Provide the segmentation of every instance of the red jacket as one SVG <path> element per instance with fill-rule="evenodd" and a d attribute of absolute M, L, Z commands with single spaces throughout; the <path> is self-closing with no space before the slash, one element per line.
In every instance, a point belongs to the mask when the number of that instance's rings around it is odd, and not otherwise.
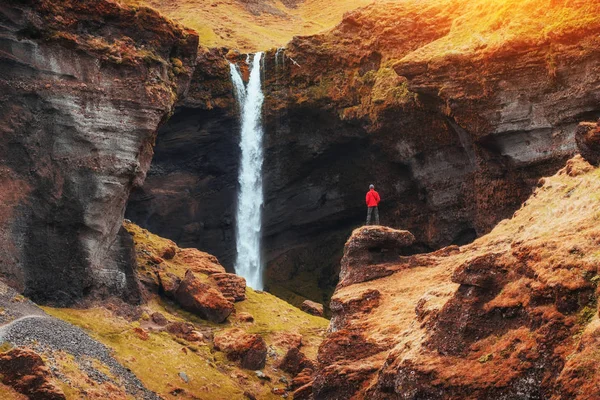
<path fill-rule="evenodd" d="M 378 192 L 373 189 L 369 189 L 371 190 L 366 194 L 366 203 L 368 207 L 375 207 L 379 205 L 380 199 Z"/>

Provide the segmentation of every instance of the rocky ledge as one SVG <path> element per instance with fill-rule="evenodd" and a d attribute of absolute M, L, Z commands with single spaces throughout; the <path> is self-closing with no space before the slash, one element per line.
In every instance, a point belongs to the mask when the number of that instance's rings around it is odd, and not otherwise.
<path fill-rule="evenodd" d="M 18 0 L 0 4 L 0 89 L 3 105 L 0 109 L 1 132 L 0 149 L 0 181 L 2 185 L 0 223 L 0 271 L 4 280 L 36 301 L 60 304 L 70 304 L 86 296 L 118 295 L 130 301 L 139 301 L 140 293 L 134 269 L 131 240 L 121 227 L 126 202 L 132 188 L 142 183 L 150 164 L 157 129 L 168 117 L 177 98 L 186 91 L 196 61 L 198 35 L 175 25 L 148 8 L 126 8 L 110 0 L 72 1 L 34 1 Z"/>
<path fill-rule="evenodd" d="M 600 194 L 600 171 L 578 156 L 569 161 L 555 176 L 542 179 L 533 194 L 511 219 L 503 220 L 488 234 L 464 247 L 453 246 L 431 253 L 401 257 L 391 263 L 392 274 L 365 282 L 359 280 L 346 285 L 339 285 L 332 299 L 333 318 L 328 336 L 320 347 L 313 383 L 304 388 L 297 398 L 378 399 L 588 399 L 600 396 L 598 345 L 600 322 L 597 303 L 600 278 L 597 249 L 599 236 L 597 199 Z M 362 268 L 366 271 L 380 268 L 368 262 L 370 244 L 363 231 L 355 231 L 348 244 L 362 244 Z M 380 238 L 391 237 L 396 233 L 375 228 Z M 358 269 L 357 263 L 343 264 L 342 275 L 346 264 Z"/>

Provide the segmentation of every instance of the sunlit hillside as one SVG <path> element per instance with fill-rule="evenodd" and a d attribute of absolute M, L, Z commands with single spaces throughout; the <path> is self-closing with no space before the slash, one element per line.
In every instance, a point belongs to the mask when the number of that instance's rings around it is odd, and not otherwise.
<path fill-rule="evenodd" d="M 165 15 L 186 26 L 195 29 L 200 35 L 201 44 L 208 47 L 226 47 L 238 49 L 242 51 L 256 51 L 285 45 L 293 36 L 313 34 L 331 28 L 340 22 L 345 12 L 370 4 L 374 0 L 277 0 L 273 1 L 213 0 L 118 0 L 122 3 L 149 6 L 160 11 Z"/>
<path fill-rule="evenodd" d="M 438 0 L 427 2 L 429 7 L 445 7 L 449 17 L 453 21 L 449 34 L 409 55 L 410 60 L 427 59 L 437 56 L 468 53 L 477 50 L 492 50 L 508 42 L 519 43 L 537 44 L 549 38 L 566 37 L 576 31 L 594 30 L 600 33 L 600 2 L 585 0 Z M 423 9 L 424 1 L 410 1 L 417 7 Z"/>
<path fill-rule="evenodd" d="M 434 56 L 468 52 L 475 49 L 490 48 L 517 39 L 536 42 L 552 35 L 560 35 L 584 28 L 597 29 L 600 25 L 600 2 L 585 0 L 335 0 L 328 1 L 310 0 L 206 0 L 117 0 L 123 3 L 153 7 L 174 20 L 199 32 L 202 45 L 209 47 L 226 47 L 247 51 L 263 50 L 284 45 L 295 36 L 315 34 L 332 28 L 340 22 L 346 12 L 375 3 L 367 12 L 381 25 L 389 26 L 390 21 L 399 24 L 410 24 L 411 15 L 419 15 L 421 19 L 431 11 L 431 15 L 437 14 L 436 10 L 443 9 L 452 23 L 449 34 L 410 55 L 413 60 Z"/>

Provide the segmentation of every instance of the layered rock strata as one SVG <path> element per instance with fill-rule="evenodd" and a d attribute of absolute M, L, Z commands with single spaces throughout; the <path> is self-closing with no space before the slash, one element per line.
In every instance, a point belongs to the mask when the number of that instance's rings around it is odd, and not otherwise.
<path fill-rule="evenodd" d="M 184 93 L 194 67 L 198 44 L 198 36 L 171 23 L 148 8 L 124 8 L 111 1 L 23 1 L 0 4 L 0 90 L 2 94 L 0 156 L 3 212 L 0 221 L 0 268 L 3 279 L 37 301 L 64 304 L 71 303 L 87 295 L 101 296 L 118 295 L 132 301 L 139 300 L 140 293 L 134 271 L 131 239 L 121 228 L 126 201 L 132 188 L 141 184 L 150 165 L 157 128 L 166 120 L 177 98 Z"/>

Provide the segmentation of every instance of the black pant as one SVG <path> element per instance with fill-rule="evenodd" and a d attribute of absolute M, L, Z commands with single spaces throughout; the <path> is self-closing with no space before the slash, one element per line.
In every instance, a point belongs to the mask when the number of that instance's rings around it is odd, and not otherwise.
<path fill-rule="evenodd" d="M 375 225 L 380 225 L 378 208 L 377 206 L 373 207 L 368 207 L 366 225 L 370 225 L 372 213 L 373 213 L 374 210 L 375 220 Z"/>

